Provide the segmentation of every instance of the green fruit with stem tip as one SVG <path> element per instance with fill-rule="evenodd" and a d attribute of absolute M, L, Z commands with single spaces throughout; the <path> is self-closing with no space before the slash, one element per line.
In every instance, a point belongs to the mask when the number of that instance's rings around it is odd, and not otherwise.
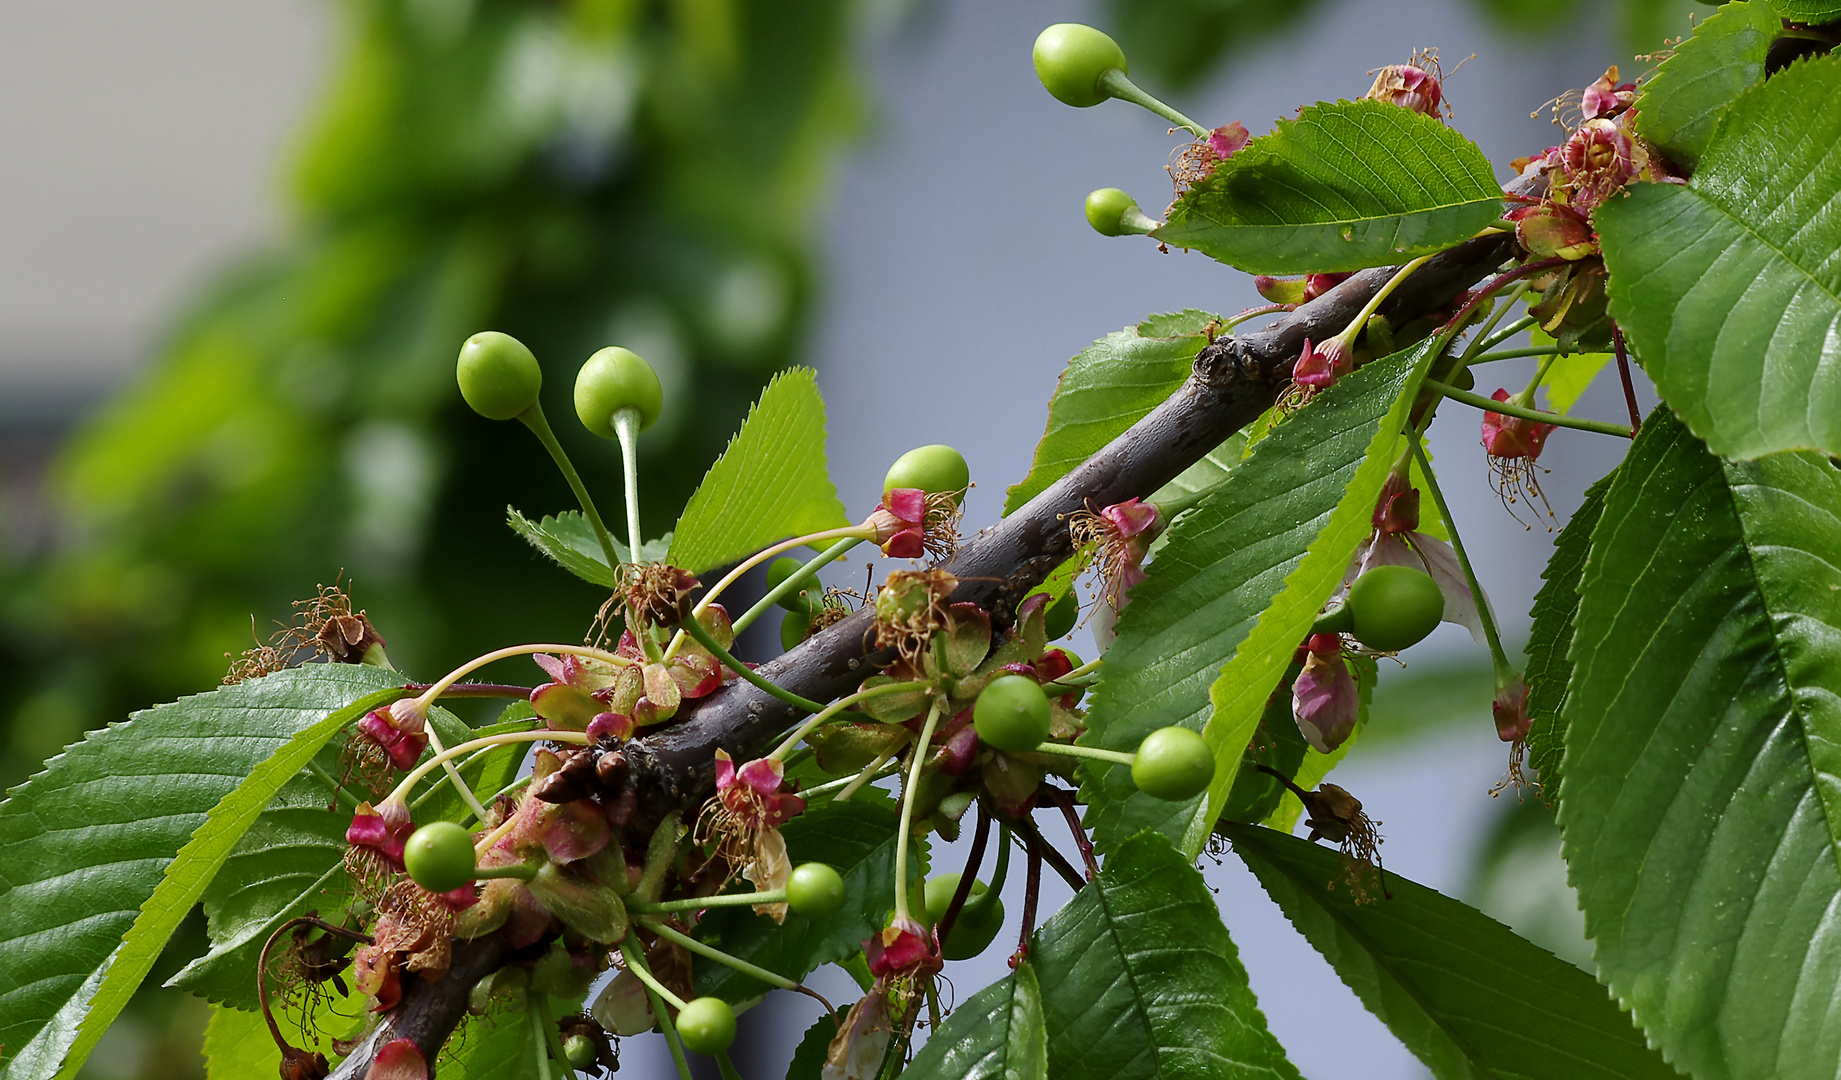
<path fill-rule="evenodd" d="M 531 351 L 514 337 L 495 331 L 485 331 L 472 336 L 462 345 L 456 367 L 457 382 L 465 402 L 477 413 L 493 421 L 513 419 L 537 403 L 542 381 L 541 368 Z"/>
<path fill-rule="evenodd" d="M 942 444 L 934 444 L 907 451 L 895 461 L 886 474 L 883 489 L 884 494 L 895 489 L 919 489 L 929 494 L 949 493 L 956 496 L 966 490 L 970 484 L 969 467 L 961 454 L 955 448 Z"/>
<path fill-rule="evenodd" d="M 1052 641 L 1065 637 L 1075 629 L 1079 615 L 1079 602 L 1077 596 L 1071 591 L 1051 604 L 1045 614 L 1045 627 L 1047 639 Z"/>
<path fill-rule="evenodd" d="M 1036 39 L 1033 50 L 1033 63 L 1038 77 L 1045 89 L 1059 101 L 1075 107 L 1089 107 L 1099 104 L 1110 96 L 1099 84 L 1101 76 L 1110 69 L 1128 70 L 1126 58 L 1118 44 L 1109 36 L 1092 27 L 1075 23 L 1058 23 L 1047 27 Z"/>
<path fill-rule="evenodd" d="M 974 706 L 973 722 L 979 738 L 990 746 L 1011 753 L 1029 752 L 1047 739 L 1050 725 L 1050 705 L 1041 685 L 1031 678 L 1022 675 L 1008 674 L 994 679 L 980 693 Z"/>
<path fill-rule="evenodd" d="M 821 863 L 804 863 L 794 869 L 786 887 L 787 906 L 796 914 L 812 918 L 825 918 L 835 912 L 842 904 L 844 897 L 844 884 L 836 869 Z"/>
<path fill-rule="evenodd" d="M 584 1071 L 594 1066 L 599 1055 L 593 1040 L 587 1036 L 578 1034 L 570 1037 L 563 1042 L 563 1051 L 568 1065 L 574 1070 Z"/>
<path fill-rule="evenodd" d="M 786 611 L 783 617 L 780 629 L 780 639 L 783 651 L 789 651 L 805 641 L 810 632 L 810 617 L 804 611 Z"/>
<path fill-rule="evenodd" d="M 618 438 L 613 422 L 616 412 L 630 408 L 638 411 L 640 431 L 657 421 L 663 405 L 662 387 L 653 368 L 634 352 L 620 347 L 606 347 L 594 353 L 580 368 L 574 387 L 574 404 L 579 419 L 589 431 L 604 438 Z"/>
<path fill-rule="evenodd" d="M 1154 797 L 1171 801 L 1187 800 L 1206 790 L 1214 777 L 1215 760 L 1201 735 L 1183 727 L 1166 727 L 1153 732 L 1141 742 L 1131 768 L 1132 781 L 1141 791 Z"/>
<path fill-rule="evenodd" d="M 1353 634 L 1366 646 L 1380 652 L 1397 652 L 1421 641 L 1437 627 L 1444 614 L 1444 597 L 1436 582 L 1423 571 L 1407 566 L 1387 565 L 1372 568 L 1361 575 L 1351 588 L 1347 606 L 1351 614 Z"/>
<path fill-rule="evenodd" d="M 941 948 L 943 958 L 950 960 L 966 960 L 983 953 L 1001 930 L 1004 920 L 1004 909 L 1000 898 L 994 895 L 985 898 L 988 890 L 985 882 L 974 879 L 967 899 Z M 926 913 L 929 924 L 936 926 L 942 921 L 961 880 L 961 874 L 954 872 L 939 875 L 927 881 L 924 892 Z"/>
<path fill-rule="evenodd" d="M 816 582 L 812 581 L 803 590 L 781 597 L 777 602 L 783 609 L 811 614 L 822 604 L 822 592 Z M 767 587 L 770 592 L 804 567 L 805 563 L 800 559 L 788 556 L 777 559 L 769 565 L 766 575 Z"/>
<path fill-rule="evenodd" d="M 712 1055 L 725 1051 L 735 1040 L 736 1022 L 733 1010 L 726 1002 L 714 997 L 701 997 L 689 1001 L 677 1016 L 676 1023 L 679 1036 L 685 1048 L 699 1054 Z"/>
<path fill-rule="evenodd" d="M 409 836 L 404 849 L 404 863 L 409 876 L 419 885 L 430 892 L 445 893 L 461 887 L 474 879 L 476 868 L 473 840 L 468 831 L 458 823 L 440 820 L 418 828 Z"/>
<path fill-rule="evenodd" d="M 1126 231 L 1122 226 L 1122 220 L 1127 211 L 1137 207 L 1136 201 L 1127 193 L 1118 188 L 1101 188 L 1090 193 L 1085 202 L 1086 217 L 1092 228 L 1103 236 L 1114 237 L 1125 235 Z"/>

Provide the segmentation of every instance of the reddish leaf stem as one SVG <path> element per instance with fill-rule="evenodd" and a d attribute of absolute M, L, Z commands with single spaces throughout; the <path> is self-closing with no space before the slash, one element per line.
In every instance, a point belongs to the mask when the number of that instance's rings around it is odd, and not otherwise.
<path fill-rule="evenodd" d="M 1641 419 L 1630 370 L 1625 342 L 1619 326 L 1614 320 L 1612 324 L 1612 338 L 1621 381 L 1629 412 L 1631 424 L 1631 433 L 1632 439 L 1640 429 Z"/>

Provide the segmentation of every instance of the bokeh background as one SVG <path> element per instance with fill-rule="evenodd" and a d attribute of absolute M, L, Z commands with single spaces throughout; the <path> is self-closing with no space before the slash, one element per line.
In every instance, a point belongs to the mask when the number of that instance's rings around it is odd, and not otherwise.
<path fill-rule="evenodd" d="M 578 636 L 600 596 L 537 558 L 502 526 L 506 504 L 542 513 L 568 506 L 568 492 L 523 430 L 468 414 L 451 386 L 454 349 L 473 330 L 495 326 L 527 340 L 546 364 L 550 415 L 565 417 L 572 369 L 596 346 L 620 341 L 650 358 L 667 384 L 667 415 L 645 440 L 648 532 L 661 532 L 769 374 L 792 362 L 817 366 L 830 405 L 832 472 L 853 514 L 873 506 L 885 463 L 914 444 L 953 441 L 974 466 L 967 525 L 988 523 L 1026 467 L 1056 375 L 1085 343 L 1151 313 L 1189 307 L 1228 313 L 1257 302 L 1248 277 L 1199 257 L 1092 234 L 1079 213 L 1088 189 L 1121 185 L 1154 210 L 1168 198 L 1166 125 L 1122 103 L 1072 111 L 1043 94 L 1027 61 L 1033 35 L 1054 20 L 1093 21 L 1122 40 L 1140 83 L 1210 125 L 1240 119 L 1257 134 L 1304 103 L 1364 92 L 1372 69 L 1436 45 L 1447 71 L 1455 122 L 1500 165 L 1557 141 L 1541 103 L 1684 34 L 1695 6 L 1685 0 L 1332 0 L 1287 4 L 1224 0 L 978 3 L 973 0 L 79 0 L 0 3 L 0 468 L 0 785 L 14 785 L 81 732 L 218 681 L 225 663 L 318 583 L 344 576 L 410 671 L 434 670 L 499 642 Z M 1372 722 L 1338 776 L 1383 824 L 1388 868 L 1472 901 L 1568 959 L 1590 965 L 1546 808 L 1486 794 L 1506 762 L 1488 719 L 1488 662 L 1463 634 L 1446 628 L 1384 674 Z M 1231 857 L 1206 868 L 1273 1028 L 1306 1076 L 1420 1077 L 1424 1071 L 1354 999 Z M 1473 417 L 1450 407 L 1432 442 L 1461 528 L 1515 644 L 1552 537 L 1510 519 L 1488 488 Z M 154 988 L 158 974 L 85 1069 L 93 1077 L 197 1076 L 201 1005 Z M 1561 431 L 1542 460 L 1558 522 L 1622 449 L 1597 436 Z M 816 1011 L 779 999 L 744 1016 L 754 1075 L 775 1076 Z M 613 450 L 558 424 L 593 485 L 614 490 Z M 962 999 L 1003 970 L 997 949 L 949 973 Z M 1606 379 L 1578 407 L 1589 416 L 1621 417 L 1621 397 Z M 1530 372 L 1513 360 L 1479 377 L 1517 389 Z M 652 1076 L 662 1061 L 631 1040 L 628 1069 Z M 195 919 L 172 946 L 175 960 L 202 939 Z M 818 983 L 845 998 L 847 979 L 833 971 Z M 860 561 L 835 577 L 859 585 Z"/>

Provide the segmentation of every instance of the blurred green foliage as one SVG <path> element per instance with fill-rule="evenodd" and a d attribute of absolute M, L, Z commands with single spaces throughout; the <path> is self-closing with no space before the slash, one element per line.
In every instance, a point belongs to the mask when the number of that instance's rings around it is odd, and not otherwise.
<path fill-rule="evenodd" d="M 601 597 L 546 563 L 503 526 L 506 504 L 546 513 L 572 505 L 566 487 L 521 425 L 488 423 L 464 409 L 453 383 L 454 356 L 469 333 L 494 327 L 524 339 L 544 362 L 546 407 L 607 511 L 618 515 L 617 451 L 566 420 L 574 371 L 593 349 L 619 340 L 651 359 L 667 386 L 668 412 L 643 440 L 649 535 L 662 531 L 770 374 L 792 360 L 809 302 L 813 225 L 840 150 L 859 122 L 852 0 L 565 0 L 344 0 L 343 55 L 293 170 L 294 239 L 232 271 L 182 317 L 143 376 L 84 424 L 65 446 L 47 484 L 59 531 L 52 549 L 6 575 L 0 662 L 14 734 L 0 782 L 12 784 L 84 729 L 216 682 L 233 654 L 289 617 L 289 604 L 343 573 L 407 670 L 425 674 L 503 640 L 579 639 Z"/>

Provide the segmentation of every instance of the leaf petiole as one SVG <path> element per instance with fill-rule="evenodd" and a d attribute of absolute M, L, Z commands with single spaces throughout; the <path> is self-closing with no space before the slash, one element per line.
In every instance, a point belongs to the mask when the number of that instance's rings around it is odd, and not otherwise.
<path fill-rule="evenodd" d="M 1633 437 L 1633 432 L 1627 426 L 1613 422 L 1584 419 L 1546 412 L 1484 397 L 1431 379 L 1424 379 L 1423 385 L 1441 395 L 1482 410 L 1541 423 L 1627 438 Z"/>
<path fill-rule="evenodd" d="M 809 713 L 823 712 L 824 706 L 778 686 L 741 662 L 719 643 L 709 631 L 693 616 L 680 623 L 682 631 L 687 633 L 727 667 L 743 679 L 783 702 Z"/>

